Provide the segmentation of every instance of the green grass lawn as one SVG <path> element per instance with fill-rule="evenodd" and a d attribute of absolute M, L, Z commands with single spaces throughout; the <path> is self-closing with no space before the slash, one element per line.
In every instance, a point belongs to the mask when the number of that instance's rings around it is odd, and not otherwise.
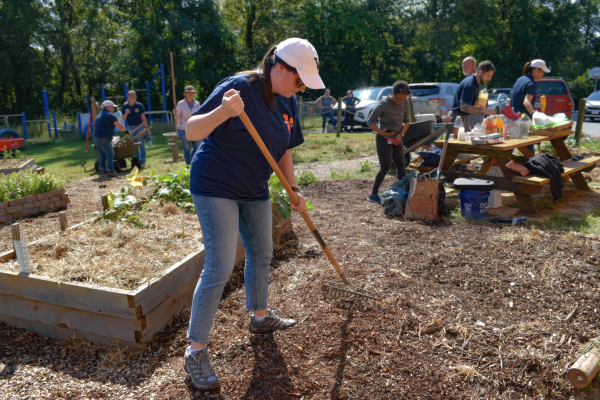
<path fill-rule="evenodd" d="M 81 168 L 84 158 L 86 141 L 84 136 L 76 134 L 64 134 L 58 139 L 45 143 L 25 145 L 20 150 L 30 158 L 34 158 L 37 165 L 46 167 L 46 171 L 58 175 L 62 175 L 69 182 L 77 181 L 98 175 L 93 167 L 97 158 L 92 147 L 93 142 L 91 137 L 88 150 L 86 167 Z M 158 174 L 178 170 L 185 165 L 184 161 L 172 163 L 172 153 L 171 148 L 167 146 L 167 139 L 161 133 L 174 131 L 172 127 L 170 129 L 161 123 L 154 122 L 153 136 L 153 147 L 149 149 L 146 145 L 147 155 L 146 171 L 156 170 Z M 124 171 L 129 172 L 131 168 L 131 159 L 127 159 L 127 167 Z M 182 154 L 182 147 L 179 143 L 180 154 Z"/>
<path fill-rule="evenodd" d="M 59 139 L 44 143 L 26 145 L 20 150 L 30 158 L 35 158 L 37 165 L 46 167 L 46 171 L 63 176 L 69 183 L 97 175 L 94 169 L 94 164 L 97 159 L 91 146 L 92 142 L 91 137 L 85 168 L 81 168 L 84 158 L 85 150 L 85 136 L 80 136 L 76 134 L 62 134 Z M 366 133 L 341 133 L 341 137 L 337 138 L 335 133 L 322 133 L 309 130 L 305 132 L 305 143 L 293 150 L 294 163 L 303 163 L 307 162 L 345 160 L 363 156 L 376 154 L 374 136 Z M 178 170 L 185 164 L 184 160 L 173 164 L 171 148 L 167 146 L 167 138 L 161 135 L 174 129 L 160 122 L 153 122 L 153 148 L 147 148 L 147 156 L 146 171 L 156 170 L 157 174 Z M 130 159 L 127 159 L 127 173 L 131 168 Z M 183 151 L 181 144 L 179 144 L 180 155 Z"/>
<path fill-rule="evenodd" d="M 302 163 L 322 161 L 348 160 L 357 157 L 376 154 L 375 141 L 374 135 L 367 133 L 341 133 L 339 139 L 335 133 L 322 133 L 317 130 L 313 129 L 304 132 L 305 141 L 303 145 L 297 147 L 292 150 L 294 163 Z"/>

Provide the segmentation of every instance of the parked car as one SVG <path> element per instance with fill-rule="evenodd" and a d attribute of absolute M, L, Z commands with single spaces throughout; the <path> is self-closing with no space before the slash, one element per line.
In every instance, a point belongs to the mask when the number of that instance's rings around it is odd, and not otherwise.
<path fill-rule="evenodd" d="M 362 101 L 356 106 L 355 123 L 367 128 L 367 122 L 370 115 L 374 108 L 382 97 L 387 96 L 392 93 L 392 86 L 386 86 L 384 87 L 370 87 L 353 90 L 353 95 Z M 337 116 L 338 105 L 333 107 L 334 113 Z M 342 104 L 342 111 L 345 111 L 345 104 Z M 342 122 L 344 118 L 344 113 L 342 113 Z"/>
<path fill-rule="evenodd" d="M 550 116 L 559 113 L 564 113 L 568 118 L 572 118 L 573 109 L 574 103 L 567 85 L 563 78 L 559 77 L 544 77 L 539 81 L 537 81 L 537 86 L 536 99 L 534 109 L 537 111 L 541 111 L 540 97 L 545 94 L 546 98 L 546 107 L 545 114 Z"/>
<path fill-rule="evenodd" d="M 501 92 L 496 92 L 488 94 L 488 104 L 487 108 L 495 111 L 496 115 L 499 115 L 501 110 L 507 106 L 508 94 Z"/>
<path fill-rule="evenodd" d="M 591 121 L 595 121 L 596 117 L 600 119 L 600 92 L 593 92 L 587 99 L 585 114 L 585 118 L 590 118 Z"/>
<path fill-rule="evenodd" d="M 495 93 L 503 93 L 509 96 L 512 93 L 513 89 L 511 88 L 493 88 L 488 91 L 490 94 Z"/>
<path fill-rule="evenodd" d="M 410 84 L 409 86 L 412 93 L 413 108 L 415 115 L 424 114 L 433 114 L 436 118 L 436 122 L 441 122 L 441 118 L 448 114 L 452 106 L 452 102 L 457 89 L 459 85 L 455 83 L 445 82 L 440 83 L 426 83 Z"/>

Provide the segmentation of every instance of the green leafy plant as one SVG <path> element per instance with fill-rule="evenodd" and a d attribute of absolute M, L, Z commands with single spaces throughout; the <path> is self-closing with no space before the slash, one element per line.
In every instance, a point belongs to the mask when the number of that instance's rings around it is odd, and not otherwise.
<path fill-rule="evenodd" d="M 107 196 L 108 198 L 109 210 L 101 214 L 104 220 L 118 220 L 131 223 L 141 228 L 147 227 L 140 218 L 137 212 L 140 210 L 142 202 L 132 193 L 131 187 L 124 186 L 117 193 L 108 190 Z"/>
<path fill-rule="evenodd" d="M 190 174 L 190 169 L 184 166 L 176 173 L 168 173 L 152 178 L 151 184 L 156 188 L 152 196 L 153 198 L 157 198 L 175 203 L 180 208 L 189 212 L 194 212 L 195 210 L 191 195 L 189 188 Z"/>
<path fill-rule="evenodd" d="M 370 172 L 372 169 L 373 162 L 372 164 L 372 162 L 368 160 L 365 160 L 360 162 L 360 172 L 363 173 Z"/>
<path fill-rule="evenodd" d="M 316 177 L 312 171 L 301 171 L 296 174 L 296 181 L 298 185 L 302 186 L 312 184 L 318 182 L 318 178 Z"/>
<path fill-rule="evenodd" d="M 11 173 L 10 175 L 0 175 L 0 202 L 6 201 L 35 194 L 49 192 L 58 189 L 64 188 L 65 184 L 65 180 L 50 174 L 38 174 L 28 170 Z"/>
<path fill-rule="evenodd" d="M 278 212 L 278 214 L 285 218 L 289 217 L 292 211 L 292 209 L 289 203 L 290 201 L 289 197 L 283 185 L 280 181 L 276 175 L 272 175 L 269 181 L 269 190 L 271 201 L 274 211 Z M 313 206 L 308 200 L 307 203 L 307 211 L 312 210 Z"/>

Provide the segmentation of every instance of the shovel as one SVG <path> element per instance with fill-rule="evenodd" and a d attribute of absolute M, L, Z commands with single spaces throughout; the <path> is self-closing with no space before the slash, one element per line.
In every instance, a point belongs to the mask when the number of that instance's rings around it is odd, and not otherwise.
<path fill-rule="evenodd" d="M 377 294 L 371 293 L 359 287 L 352 286 L 325 242 L 318 231 L 307 213 L 304 212 L 300 214 L 306 223 L 315 238 L 320 245 L 344 283 L 345 287 L 340 284 L 335 282 L 323 281 L 322 286 L 326 289 L 336 294 L 340 295 L 344 293 L 355 295 L 363 299 L 368 299 L 378 301 L 382 300 Z M 275 160 L 273 158 L 263 141 L 245 112 L 243 110 L 239 117 L 249 132 L 284 187 L 294 205 L 299 205 L 299 200 L 286 179 Z"/>
<path fill-rule="evenodd" d="M 88 148 L 89 138 L 90 128 L 92 121 L 92 115 L 90 112 L 90 117 L 88 125 L 86 143 L 85 152 L 84 161 L 81 166 L 82 168 L 86 165 L 87 159 Z"/>

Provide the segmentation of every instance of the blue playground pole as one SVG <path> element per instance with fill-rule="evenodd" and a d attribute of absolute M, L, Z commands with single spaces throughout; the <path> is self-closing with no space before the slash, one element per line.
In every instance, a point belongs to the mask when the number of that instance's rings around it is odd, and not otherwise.
<path fill-rule="evenodd" d="M 52 111 L 53 121 L 54 126 L 55 138 L 58 138 L 57 124 L 56 119 L 56 115 L 55 111 Z"/>
<path fill-rule="evenodd" d="M 47 125 L 49 137 L 51 137 L 51 126 L 49 121 L 50 119 L 50 113 L 49 109 L 47 92 L 48 91 L 44 90 L 42 92 L 43 98 L 44 114 L 45 118 L 47 121 Z"/>
<path fill-rule="evenodd" d="M 161 78 L 162 93 L 163 103 L 163 111 L 167 111 L 165 88 L 164 68 L 162 63 L 160 64 Z M 167 115 L 165 112 L 164 117 L 164 122 L 167 123 L 168 119 L 167 120 Z"/>
<path fill-rule="evenodd" d="M 147 111 L 151 111 L 151 107 L 150 92 L 150 85 L 147 81 L 146 84 L 146 88 L 147 100 L 147 104 L 148 106 Z M 152 117 L 150 115 L 148 119 L 150 121 L 152 121 Z"/>
<path fill-rule="evenodd" d="M 26 116 L 24 112 L 21 113 L 22 117 L 22 122 L 24 137 L 26 139 L 28 139 L 28 136 L 26 122 Z"/>
<path fill-rule="evenodd" d="M 102 102 L 106 101 L 105 100 L 105 94 L 104 85 L 105 84 L 101 83 L 101 90 Z"/>
<path fill-rule="evenodd" d="M 64 129 L 67 130 L 68 128 L 67 123 L 68 122 L 64 121 Z"/>
<path fill-rule="evenodd" d="M 88 95 L 86 92 L 86 101 L 88 113 L 90 113 L 90 105 L 88 97 Z"/>
<path fill-rule="evenodd" d="M 128 100 L 128 89 L 126 81 L 124 84 L 125 101 L 126 103 Z"/>

